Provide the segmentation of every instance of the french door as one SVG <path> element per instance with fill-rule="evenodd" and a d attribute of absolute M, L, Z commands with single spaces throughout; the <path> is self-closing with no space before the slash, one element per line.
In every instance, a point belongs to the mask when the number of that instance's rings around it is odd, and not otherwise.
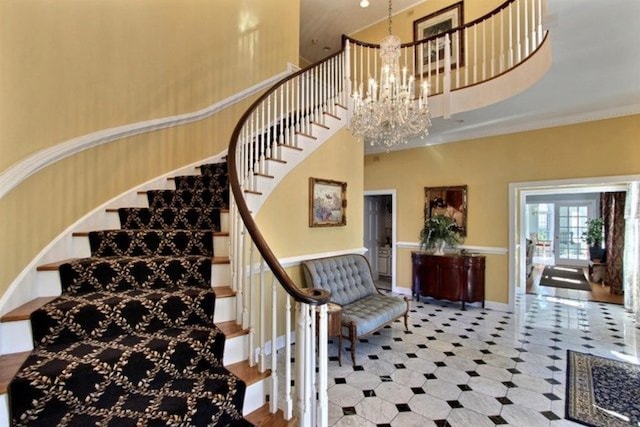
<path fill-rule="evenodd" d="M 588 248 L 586 244 L 582 239 L 582 235 L 586 230 L 587 227 L 586 222 L 595 216 L 595 203 L 591 201 L 583 202 L 564 202 L 556 203 L 555 208 L 555 243 L 554 247 L 555 261 L 555 265 L 583 266 L 587 266 L 589 261 Z"/>

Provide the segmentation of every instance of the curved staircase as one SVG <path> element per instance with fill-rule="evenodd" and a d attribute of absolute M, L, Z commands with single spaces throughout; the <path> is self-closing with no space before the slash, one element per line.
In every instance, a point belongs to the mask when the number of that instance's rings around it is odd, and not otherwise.
<path fill-rule="evenodd" d="M 149 208 L 121 208 L 116 211 L 122 228 L 75 234 L 79 238 L 88 239 L 91 256 L 42 266 L 40 270 L 58 270 L 62 292 L 60 297 L 39 299 L 3 317 L 3 321 L 20 318 L 19 312 L 29 312 L 34 351 L 10 356 L 15 366 L 24 360 L 8 387 L 12 424 L 25 426 L 78 425 L 248 425 L 242 416 L 246 384 L 223 365 L 226 335 L 241 336 L 245 333 L 231 321 L 233 314 L 215 315 L 216 300 L 235 295 L 224 281 L 225 271 L 212 274 L 216 267 L 228 267 L 227 232 L 223 217 L 228 215 L 228 181 L 226 163 L 201 165 L 199 175 L 174 177 L 175 190 L 151 190 L 146 192 Z M 213 323 L 214 317 L 222 321 L 219 328 Z"/>

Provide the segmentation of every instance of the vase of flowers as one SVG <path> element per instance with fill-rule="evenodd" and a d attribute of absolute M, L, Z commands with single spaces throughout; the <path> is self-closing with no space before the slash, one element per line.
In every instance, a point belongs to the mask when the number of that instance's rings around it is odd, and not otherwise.
<path fill-rule="evenodd" d="M 434 255 L 443 255 L 445 245 L 454 248 L 463 241 L 459 228 L 453 218 L 441 215 L 437 215 L 430 218 L 425 221 L 424 226 L 420 233 L 420 243 L 422 249 L 435 249 Z"/>

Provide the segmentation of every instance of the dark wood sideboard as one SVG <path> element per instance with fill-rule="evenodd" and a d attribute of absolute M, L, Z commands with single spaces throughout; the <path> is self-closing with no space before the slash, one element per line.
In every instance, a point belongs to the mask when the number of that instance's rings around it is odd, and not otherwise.
<path fill-rule="evenodd" d="M 420 296 L 425 296 L 452 301 L 461 301 L 463 310 L 467 302 L 481 302 L 484 309 L 485 299 L 485 257 L 477 255 L 459 255 L 455 254 L 435 255 L 422 252 L 412 252 L 412 296 L 419 300 Z"/>

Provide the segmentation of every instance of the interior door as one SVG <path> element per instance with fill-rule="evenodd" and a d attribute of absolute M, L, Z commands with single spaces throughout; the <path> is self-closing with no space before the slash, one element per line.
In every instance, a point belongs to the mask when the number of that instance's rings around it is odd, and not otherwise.
<path fill-rule="evenodd" d="M 364 223 L 364 247 L 367 248 L 367 252 L 365 256 L 367 257 L 371 266 L 374 279 L 378 279 L 378 234 L 380 217 L 379 213 L 381 204 L 378 197 L 374 196 L 365 196 Z"/>
<path fill-rule="evenodd" d="M 587 266 L 589 261 L 587 244 L 582 240 L 582 234 L 586 229 L 586 221 L 594 217 L 595 210 L 595 206 L 593 202 L 561 202 L 555 204 L 555 238 L 554 253 L 556 265 L 581 266 Z"/>

